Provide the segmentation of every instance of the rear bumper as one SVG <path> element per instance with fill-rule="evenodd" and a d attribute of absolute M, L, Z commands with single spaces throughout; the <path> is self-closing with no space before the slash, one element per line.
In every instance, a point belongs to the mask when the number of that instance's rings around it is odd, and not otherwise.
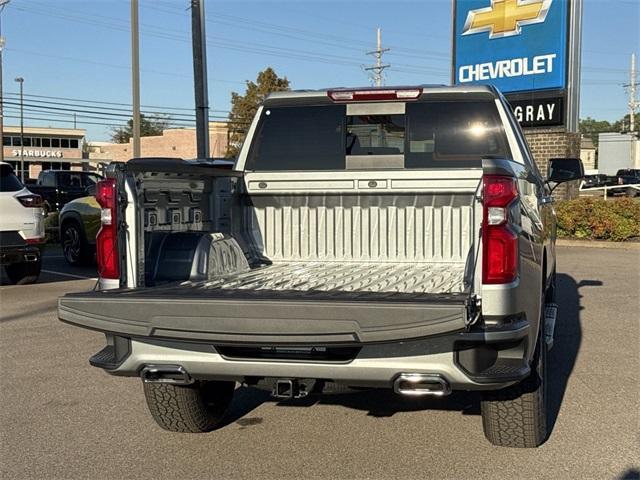
<path fill-rule="evenodd" d="M 351 386 L 392 388 L 395 379 L 404 373 L 437 375 L 446 380 L 453 390 L 493 390 L 507 387 L 526 378 L 531 371 L 523 358 L 529 335 L 529 324 L 522 320 L 503 327 L 469 332 L 459 332 L 413 340 L 359 345 L 353 358 L 345 361 L 314 361 L 290 359 L 231 357 L 225 354 L 229 349 L 208 343 L 107 336 L 110 345 L 91 359 L 91 364 L 104 369 L 110 374 L 122 376 L 139 376 L 142 369 L 149 365 L 180 365 L 195 380 L 229 380 L 248 383 L 266 378 L 318 379 Z"/>
<path fill-rule="evenodd" d="M 115 375 L 136 376 L 147 366 L 175 365 L 182 368 L 195 380 L 229 380 L 249 383 L 264 378 L 311 379 L 330 381 L 351 386 L 392 387 L 394 380 L 402 374 L 427 374 L 440 376 L 455 390 L 487 390 L 503 388 L 526 378 L 530 372 L 528 362 L 530 337 L 535 335 L 523 315 L 506 315 L 494 320 L 493 326 L 465 328 L 467 313 L 464 299 L 454 296 L 413 299 L 350 298 L 346 296 L 321 298 L 319 292 L 307 297 L 289 296 L 281 291 L 276 298 L 263 291 L 257 292 L 195 294 L 181 287 L 160 291 L 166 295 L 160 295 L 153 289 L 108 291 L 67 295 L 59 300 L 58 316 L 64 322 L 105 332 L 109 345 L 91 359 L 91 363 Z"/>
<path fill-rule="evenodd" d="M 21 263 L 36 262 L 40 261 L 41 257 L 41 253 L 40 246 L 36 245 L 30 245 L 25 242 L 21 244 L 0 244 L 0 266 L 4 266 Z"/>

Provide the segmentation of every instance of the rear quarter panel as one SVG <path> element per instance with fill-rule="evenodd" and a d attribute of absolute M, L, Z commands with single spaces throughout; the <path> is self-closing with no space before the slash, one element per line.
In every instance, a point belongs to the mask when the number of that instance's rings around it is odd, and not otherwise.
<path fill-rule="evenodd" d="M 96 235 L 100 227 L 100 208 L 94 196 L 88 196 L 74 200 L 63 207 L 60 218 L 61 227 L 65 220 L 73 217 L 81 222 L 85 233 L 86 239 L 89 244 L 95 244 Z"/>

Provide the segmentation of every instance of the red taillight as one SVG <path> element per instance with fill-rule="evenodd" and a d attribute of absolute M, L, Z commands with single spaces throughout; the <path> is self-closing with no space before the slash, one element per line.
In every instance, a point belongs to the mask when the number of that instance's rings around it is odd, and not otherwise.
<path fill-rule="evenodd" d="M 101 227 L 96 238 L 96 254 L 98 266 L 98 273 L 101 278 L 115 279 L 119 279 L 119 260 L 117 240 L 117 217 L 116 186 L 115 179 L 112 178 L 100 181 L 96 184 L 96 199 L 101 207 Z"/>
<path fill-rule="evenodd" d="M 509 221 L 509 205 L 518 198 L 517 181 L 512 177 L 496 175 L 484 175 L 483 180 L 483 224 L 482 228 L 483 234 L 483 284 L 496 284 L 509 283 L 517 279 L 518 269 L 518 236 L 511 227 Z"/>
<path fill-rule="evenodd" d="M 393 89 L 377 90 L 373 89 L 369 90 L 333 90 L 327 92 L 329 98 L 335 102 L 380 101 L 403 100 L 415 100 L 419 98 L 422 93 L 422 88 L 412 88 L 410 89 Z"/>
<path fill-rule="evenodd" d="M 32 245 L 37 245 L 45 243 L 46 238 L 44 237 L 37 237 L 35 238 L 28 238 L 25 240 L 27 244 Z"/>
<path fill-rule="evenodd" d="M 16 198 L 24 207 L 31 208 L 37 208 L 42 207 L 43 204 L 41 195 L 31 194 L 24 195 L 18 196 Z"/>

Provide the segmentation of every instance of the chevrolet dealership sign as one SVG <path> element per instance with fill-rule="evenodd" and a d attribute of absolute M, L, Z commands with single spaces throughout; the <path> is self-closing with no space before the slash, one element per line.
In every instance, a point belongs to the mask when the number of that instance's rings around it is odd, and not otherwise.
<path fill-rule="evenodd" d="M 571 7 L 580 4 L 579 0 L 477 0 L 454 0 L 454 25 L 452 79 L 456 85 L 475 84 L 488 84 L 496 86 L 513 103 L 517 103 L 517 115 L 523 126 L 545 126 L 565 124 L 567 118 L 565 106 L 577 102 L 577 97 L 569 102 L 567 98 L 567 89 L 573 85 L 577 96 L 577 77 L 571 75 L 571 69 L 576 60 L 574 51 L 579 52 L 579 46 L 572 47 L 572 24 L 579 26 L 579 9 L 577 19 L 573 21 Z M 530 105 L 526 101 L 527 97 L 531 99 Z"/>

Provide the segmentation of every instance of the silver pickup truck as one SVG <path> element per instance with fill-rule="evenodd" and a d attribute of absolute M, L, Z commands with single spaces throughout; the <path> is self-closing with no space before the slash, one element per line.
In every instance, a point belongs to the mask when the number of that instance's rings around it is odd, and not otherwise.
<path fill-rule="evenodd" d="M 102 226 L 96 242 L 102 290 L 67 295 L 58 300 L 61 321 L 106 333 L 106 346 L 89 361 L 113 375 L 141 377 L 149 409 L 160 426 L 171 431 L 201 432 L 215 429 L 230 403 L 237 383 L 270 389 L 275 397 L 286 399 L 354 387 L 393 388 L 397 394 L 446 396 L 454 390 L 483 391 L 482 411 L 485 434 L 494 445 L 536 447 L 546 439 L 546 352 L 552 343 L 555 320 L 555 220 L 549 186 L 582 177 L 580 160 L 554 159 L 547 180 L 540 175 L 521 131 L 504 98 L 493 87 L 420 87 L 347 89 L 273 93 L 259 109 L 233 169 L 218 168 L 205 160 L 135 159 L 119 166 L 97 188 L 96 197 L 102 208 Z"/>

